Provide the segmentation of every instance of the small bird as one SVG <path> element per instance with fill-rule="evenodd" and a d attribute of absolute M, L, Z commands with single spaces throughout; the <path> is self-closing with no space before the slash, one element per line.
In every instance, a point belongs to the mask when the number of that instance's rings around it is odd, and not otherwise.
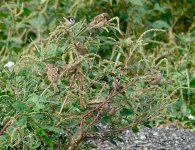
<path fill-rule="evenodd" d="M 75 24 L 75 18 L 71 16 L 68 16 L 66 19 L 64 16 L 64 20 L 65 20 L 63 24 L 62 22 L 60 26 L 56 26 L 58 27 L 52 32 L 50 34 L 49 38 L 48 38 L 50 42 L 60 38 L 61 37 L 68 33 L 70 36 L 71 32 L 68 31 L 68 27 L 69 28 L 73 25 Z M 64 30 L 64 27 L 66 31 L 65 33 L 63 29 L 62 31 L 62 27 Z"/>
<path fill-rule="evenodd" d="M 87 31 L 87 30 L 96 29 L 103 27 L 107 24 L 109 15 L 107 14 L 109 13 L 103 13 L 99 15 L 98 15 L 95 17 L 94 18 L 87 26 L 88 27 L 86 27 L 80 32 L 83 33 Z M 90 35 L 91 37 L 91 34 Z"/>
<path fill-rule="evenodd" d="M 112 86 L 113 90 L 119 92 L 123 87 L 120 82 L 120 77 L 116 76 L 118 77 L 114 77 L 113 79 Z"/>
<path fill-rule="evenodd" d="M 75 48 L 77 51 L 78 52 L 82 55 L 83 55 L 87 54 L 87 50 L 84 46 L 79 40 L 78 42 L 77 42 L 73 45 L 75 45 Z"/>
<path fill-rule="evenodd" d="M 58 74 L 58 69 L 54 67 L 54 64 L 49 64 L 45 65 L 47 66 L 47 74 L 48 78 L 53 86 L 54 90 L 54 92 L 59 92 L 59 90 L 57 86 Z"/>
<path fill-rule="evenodd" d="M 64 26 L 66 27 L 70 27 L 75 24 L 75 18 L 71 16 L 66 17 L 68 18 L 63 18 L 65 19 Z"/>
<path fill-rule="evenodd" d="M 103 13 L 95 17 L 94 18 L 90 23 L 89 23 L 87 28 L 89 29 L 93 29 L 91 28 L 95 29 L 100 28 L 105 26 L 108 20 L 109 15 L 107 14 L 109 13 Z"/>
<path fill-rule="evenodd" d="M 159 85 L 161 83 L 162 77 L 162 71 L 158 71 L 150 80 L 149 82 L 148 80 L 148 84 L 151 85 Z"/>

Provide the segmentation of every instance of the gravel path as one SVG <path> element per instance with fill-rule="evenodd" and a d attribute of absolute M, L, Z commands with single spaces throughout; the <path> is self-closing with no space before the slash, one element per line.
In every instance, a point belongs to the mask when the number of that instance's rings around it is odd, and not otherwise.
<path fill-rule="evenodd" d="M 132 131 L 126 130 L 123 134 L 124 143 L 118 142 L 117 143 L 118 146 L 116 146 L 111 143 L 107 141 L 102 142 L 97 144 L 97 150 L 195 150 L 195 132 L 188 130 L 183 129 L 179 129 L 175 127 L 170 127 L 166 128 L 155 128 L 151 129 L 147 128 L 141 130 L 137 133 L 133 133 Z"/>

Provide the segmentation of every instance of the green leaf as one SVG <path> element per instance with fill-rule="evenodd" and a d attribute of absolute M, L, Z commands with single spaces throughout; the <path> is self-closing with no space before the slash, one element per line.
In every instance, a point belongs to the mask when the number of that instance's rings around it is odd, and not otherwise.
<path fill-rule="evenodd" d="M 6 147 L 6 145 L 9 141 L 8 137 L 6 136 L 8 135 L 1 135 L 0 138 L 0 146 L 2 149 L 5 145 Z"/>
<path fill-rule="evenodd" d="M 31 115 L 31 117 L 33 120 L 40 121 L 42 120 L 42 121 L 44 120 L 45 121 L 46 119 L 45 118 L 46 118 L 44 114 L 36 113 Z M 47 120 L 48 120 L 48 119 Z"/>
<path fill-rule="evenodd" d="M 82 68 L 89 69 L 90 66 L 89 65 L 86 61 L 84 61 L 80 64 L 84 67 Z"/>
<path fill-rule="evenodd" d="M 25 68 L 21 68 L 19 73 L 17 74 L 20 76 L 26 76 L 31 73 L 29 72 L 33 69 L 29 67 L 23 67 Z"/>
<path fill-rule="evenodd" d="M 23 15 L 26 16 L 27 16 L 31 13 L 29 9 L 26 7 L 27 8 L 23 8 Z"/>
<path fill-rule="evenodd" d="M 167 22 L 160 20 L 156 21 L 152 24 L 153 29 L 154 28 L 159 28 L 160 29 L 165 28 L 165 29 L 169 28 L 169 24 L 168 26 Z"/>
<path fill-rule="evenodd" d="M 45 130 L 51 131 L 57 133 L 63 133 L 64 131 L 65 130 L 61 129 L 51 126 L 44 126 L 40 125 L 41 128 Z"/>
<path fill-rule="evenodd" d="M 183 115 L 183 116 L 188 117 L 189 116 L 191 112 L 189 108 L 188 107 L 185 102 L 184 102 L 182 106 L 181 107 L 181 111 Z"/>
<path fill-rule="evenodd" d="M 26 104 L 20 101 L 17 101 L 13 103 L 12 106 L 16 111 L 20 111 L 27 110 L 28 107 L 25 105 Z"/>
<path fill-rule="evenodd" d="M 43 28 L 44 22 L 45 24 L 45 19 L 43 15 L 37 15 L 39 16 L 35 16 L 35 17 L 28 20 L 28 23 L 34 27 L 34 28 L 39 29 L 46 29 L 44 28 Z"/>
<path fill-rule="evenodd" d="M 102 124 L 106 124 L 110 122 L 110 117 L 106 116 L 104 116 L 101 121 Z"/>
<path fill-rule="evenodd" d="M 140 0 L 128 0 L 128 2 L 134 5 L 141 6 L 143 6 L 143 2 Z"/>
<path fill-rule="evenodd" d="M 121 142 L 124 142 L 124 138 L 122 137 L 117 136 L 116 139 Z"/>
<path fill-rule="evenodd" d="M 150 121 L 147 119 L 145 119 L 144 122 L 144 124 L 143 124 L 145 127 L 152 128 Z"/>
<path fill-rule="evenodd" d="M 170 105 L 167 109 L 167 113 L 172 117 L 177 118 L 181 117 L 181 114 L 177 112 L 181 111 L 180 110 L 183 104 L 183 100 L 177 100 L 177 101 Z"/>
<path fill-rule="evenodd" d="M 134 91 L 132 87 L 129 87 L 126 91 L 126 95 L 127 97 L 131 97 L 131 96 Z"/>
<path fill-rule="evenodd" d="M 120 112 L 120 115 L 123 116 L 128 116 L 133 114 L 135 113 L 131 110 L 127 108 L 123 108 Z"/>
<path fill-rule="evenodd" d="M 194 88 L 195 86 L 195 79 L 194 79 L 190 81 L 190 87 Z"/>
<path fill-rule="evenodd" d="M 32 125 L 34 129 L 37 136 L 43 140 L 43 142 L 47 143 L 50 147 L 51 146 L 53 145 L 52 140 L 50 140 L 50 139 L 43 129 L 39 126 L 37 124 L 33 123 Z"/>
<path fill-rule="evenodd" d="M 94 132 L 98 132 L 99 130 L 100 129 L 96 126 L 93 126 L 92 131 Z"/>
<path fill-rule="evenodd" d="M 166 10 L 170 8 L 166 6 L 160 6 L 159 3 L 155 3 L 154 8 L 154 10 L 161 11 L 159 12 L 165 13 L 165 9 Z"/>
<path fill-rule="evenodd" d="M 131 128 L 134 133 L 140 132 L 139 131 L 139 130 L 138 126 L 135 126 Z"/>
<path fill-rule="evenodd" d="M 118 146 L 113 137 L 111 135 L 108 140 L 113 144 L 116 146 Z"/>
<path fill-rule="evenodd" d="M 25 116 L 23 116 L 23 117 L 17 120 L 17 125 L 22 126 L 26 126 L 27 122 L 27 119 L 29 119 Z"/>
<path fill-rule="evenodd" d="M 56 44 L 52 44 L 54 43 L 50 44 L 47 48 L 48 49 L 47 52 L 47 56 L 50 57 L 56 57 L 61 50 L 58 51 L 58 45 Z M 62 48 L 63 50 L 65 49 L 63 48 Z"/>
<path fill-rule="evenodd" d="M 7 95 L 7 97 L 11 96 L 11 92 L 9 91 L 0 91 L 0 97 L 6 97 Z"/>
<path fill-rule="evenodd" d="M 27 101 L 27 102 L 29 105 L 33 104 L 33 105 L 35 109 L 35 110 L 44 109 L 45 107 L 46 106 L 42 103 L 46 102 L 46 99 L 44 97 L 33 94 Z"/>

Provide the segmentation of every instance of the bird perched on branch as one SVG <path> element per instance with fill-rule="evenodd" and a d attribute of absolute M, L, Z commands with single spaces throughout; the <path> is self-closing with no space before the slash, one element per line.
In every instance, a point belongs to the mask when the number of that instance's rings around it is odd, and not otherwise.
<path fill-rule="evenodd" d="M 68 18 L 63 18 L 65 19 L 64 26 L 66 27 L 70 27 L 75 24 L 75 18 L 71 16 L 66 17 Z"/>
<path fill-rule="evenodd" d="M 120 80 L 120 76 L 117 76 L 113 78 L 112 87 L 109 92 L 109 95 L 111 95 L 116 92 L 116 93 L 120 93 L 124 96 L 125 96 L 125 92 L 123 91 L 122 91 L 124 87 L 121 83 Z"/>
<path fill-rule="evenodd" d="M 107 24 L 109 15 L 107 14 L 109 13 L 103 13 L 101 14 L 100 14 L 95 17 L 94 18 L 87 26 L 87 27 L 82 30 L 81 33 L 83 33 L 88 30 L 95 29 L 97 29 L 103 27 Z"/>
<path fill-rule="evenodd" d="M 54 64 L 49 64 L 45 65 L 47 66 L 47 74 L 48 78 L 53 86 L 54 90 L 54 92 L 59 92 L 59 90 L 57 86 L 58 74 L 58 69 L 54 67 Z"/>
<path fill-rule="evenodd" d="M 77 51 L 82 55 L 83 55 L 87 54 L 87 50 L 81 42 L 82 41 L 79 41 L 74 44 Z"/>
<path fill-rule="evenodd" d="M 121 90 L 123 87 L 120 81 L 120 77 L 116 76 L 118 77 L 114 77 L 113 79 L 112 86 L 113 90 L 118 92 L 121 91 Z"/>
<path fill-rule="evenodd" d="M 94 18 L 88 25 L 89 30 L 90 29 L 95 28 L 93 29 L 104 27 L 106 24 L 108 20 L 109 15 L 107 14 L 109 13 L 103 13 L 95 17 Z"/>
<path fill-rule="evenodd" d="M 148 80 L 148 84 L 151 86 L 152 85 L 159 85 L 161 82 L 162 78 L 162 74 L 163 72 L 162 71 L 158 71 L 150 80 L 149 82 Z"/>
<path fill-rule="evenodd" d="M 73 25 L 75 24 L 75 18 L 71 16 L 69 16 L 66 18 L 64 17 L 65 22 L 64 20 L 63 24 L 62 22 L 60 26 L 57 26 L 57 27 L 54 31 L 50 33 L 49 40 L 50 42 L 60 38 L 67 34 L 67 32 L 70 36 L 71 32 L 68 31 L 68 27 L 69 28 Z M 65 33 L 64 31 L 65 28 Z"/>

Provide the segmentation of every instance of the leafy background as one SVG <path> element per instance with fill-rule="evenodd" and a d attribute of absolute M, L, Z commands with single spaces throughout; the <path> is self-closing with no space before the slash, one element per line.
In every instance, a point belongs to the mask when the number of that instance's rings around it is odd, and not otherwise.
<path fill-rule="evenodd" d="M 136 132 L 143 127 L 165 126 L 172 124 L 182 128 L 189 128 L 194 130 L 195 102 L 195 25 L 194 10 L 195 4 L 194 0 L 184 0 L 178 1 L 166 0 L 162 1 L 154 0 L 102 0 L 98 1 L 92 0 L 43 0 L 39 1 L 33 0 L 4 1 L 0 1 L 0 53 L 1 57 L 0 74 L 0 148 L 30 149 L 44 148 L 57 149 L 69 148 L 74 149 L 87 149 L 94 146 L 94 139 L 108 140 L 113 143 L 117 140 L 122 140 L 119 133 L 126 129 L 131 129 Z M 110 23 L 107 27 L 95 31 L 92 38 L 88 38 L 91 33 L 80 33 L 94 16 L 104 12 L 109 13 Z M 47 76 L 46 63 L 54 63 L 61 75 L 58 84 L 60 93 L 54 93 Z M 149 87 L 145 84 L 152 75 L 154 70 L 163 70 L 163 80 L 161 86 Z M 65 16 L 75 16 L 77 23 L 70 29 L 72 36 L 62 29 L 58 30 L 58 26 Z M 113 78 L 120 75 L 124 91 L 109 95 Z M 81 56 L 74 46 L 76 41 L 81 41 L 89 53 Z M 9 61 L 13 61 L 15 65 L 9 68 L 4 66 Z M 62 37 L 51 37 L 51 33 L 62 33 Z M 117 19 L 119 20 L 120 29 L 118 28 Z"/>

